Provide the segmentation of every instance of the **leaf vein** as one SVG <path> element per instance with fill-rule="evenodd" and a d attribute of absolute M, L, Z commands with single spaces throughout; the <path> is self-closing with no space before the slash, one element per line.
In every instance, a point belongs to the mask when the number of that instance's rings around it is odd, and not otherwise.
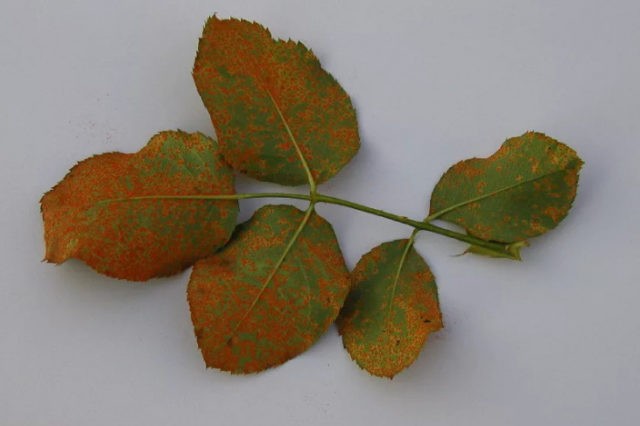
<path fill-rule="evenodd" d="M 403 267 L 406 262 L 407 257 L 410 250 L 413 246 L 418 230 L 414 230 L 409 239 L 408 239 L 402 254 L 395 274 L 393 283 L 391 288 L 387 312 L 384 323 L 384 327 L 383 331 L 388 332 L 387 326 L 389 322 L 391 316 L 391 312 L 393 307 L 393 301 L 395 298 L 400 275 L 402 271 Z"/>

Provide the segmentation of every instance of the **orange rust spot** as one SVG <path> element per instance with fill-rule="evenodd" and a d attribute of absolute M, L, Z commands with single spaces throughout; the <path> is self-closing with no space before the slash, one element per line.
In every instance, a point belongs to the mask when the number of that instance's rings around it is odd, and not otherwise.
<path fill-rule="evenodd" d="M 557 207 L 549 206 L 544 210 L 544 214 L 550 217 L 553 221 L 554 222 L 559 222 L 565 214 L 565 212 Z"/>
<path fill-rule="evenodd" d="M 483 174 L 482 170 L 474 166 L 475 162 L 474 160 L 468 160 L 460 162 L 453 166 L 453 171 L 462 175 L 468 178 L 473 178 Z"/>
<path fill-rule="evenodd" d="M 539 160 L 535 158 L 531 158 L 530 160 L 531 166 L 531 172 L 535 175 L 538 171 L 540 167 L 540 162 Z"/>
<path fill-rule="evenodd" d="M 577 169 L 574 169 L 565 174 L 563 178 L 566 185 L 571 188 L 575 188 L 577 186 L 578 178 L 578 174 Z"/>

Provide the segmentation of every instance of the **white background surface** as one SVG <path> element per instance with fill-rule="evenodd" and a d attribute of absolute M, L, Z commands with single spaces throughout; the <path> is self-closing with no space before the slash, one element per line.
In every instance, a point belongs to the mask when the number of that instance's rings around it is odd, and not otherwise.
<path fill-rule="evenodd" d="M 637 425 L 640 421 L 640 286 L 638 282 L 640 185 L 640 5 L 638 1 L 316 1 L 3 1 L 0 7 L 0 242 L 0 425 L 337 425 Z M 189 75 L 204 18 L 213 13 L 258 20 L 278 35 L 306 42 L 352 97 L 358 112 L 363 146 L 355 160 L 322 191 L 417 218 L 424 216 L 430 191 L 440 175 L 456 160 L 493 153 L 504 139 L 534 128 L 572 145 L 586 162 L 573 212 L 554 232 L 533 241 L 522 263 L 468 256 L 452 257 L 465 249 L 461 243 L 422 233 L 418 245 L 437 275 L 446 328 L 431 339 L 415 364 L 392 381 L 369 377 L 349 359 L 333 327 L 311 350 L 283 366 L 257 375 L 239 377 L 205 369 L 194 339 L 184 292 L 189 273 L 141 285 L 104 278 L 75 260 L 59 267 L 39 262 L 44 253 L 38 200 L 76 161 L 104 151 L 136 151 L 159 129 L 214 132 Z M 375 244 L 409 235 L 406 227 L 342 208 L 321 206 L 319 211 L 335 225 L 349 268 Z M 239 178 L 239 190 L 273 188 Z M 259 202 L 242 203 L 243 220 Z"/>

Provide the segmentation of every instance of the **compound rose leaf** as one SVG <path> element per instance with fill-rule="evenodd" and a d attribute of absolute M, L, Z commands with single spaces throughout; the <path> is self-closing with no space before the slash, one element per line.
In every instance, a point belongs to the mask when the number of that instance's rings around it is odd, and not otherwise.
<path fill-rule="evenodd" d="M 238 227 L 230 242 L 219 252 L 195 264 L 188 287 L 188 299 L 197 342 L 207 366 L 235 373 L 252 373 L 279 365 L 301 353 L 311 346 L 336 318 L 350 287 L 349 276 L 334 232 L 330 224 L 311 210 L 305 213 L 292 206 L 270 205 L 258 210 L 251 219 Z"/>
<path fill-rule="evenodd" d="M 59 264 L 70 258 L 80 259 L 99 272 L 117 278 L 140 281 L 155 277 L 174 274 L 193 264 L 196 260 L 208 256 L 228 241 L 234 229 L 238 210 L 237 201 L 169 199 L 153 198 L 159 196 L 234 194 L 233 171 L 220 159 L 215 141 L 199 133 L 190 134 L 180 131 L 166 131 L 156 134 L 142 150 L 135 154 L 107 153 L 89 158 L 75 165 L 64 179 L 42 197 L 41 208 L 43 217 L 46 249 L 45 260 Z M 134 197 L 150 197 L 146 199 L 130 199 Z"/>
<path fill-rule="evenodd" d="M 359 148 L 359 139 L 356 115 L 349 97 L 334 78 L 322 68 L 316 56 L 300 42 L 274 40 L 268 30 L 256 23 L 235 19 L 221 20 L 214 16 L 206 22 L 200 41 L 193 74 L 198 91 L 212 119 L 224 158 L 233 168 L 257 179 L 287 185 L 300 185 L 307 182 L 307 175 L 299 155 L 303 156 L 314 179 L 319 183 L 331 178 L 354 156 Z"/>
<path fill-rule="evenodd" d="M 412 240 L 404 239 L 381 244 L 363 256 L 352 272 L 352 288 L 338 319 L 338 327 L 343 339 L 344 346 L 359 366 L 374 375 L 390 378 L 412 364 L 419 354 L 429 334 L 442 328 L 442 319 L 435 280 L 428 266 L 413 246 Z"/>
<path fill-rule="evenodd" d="M 572 148 L 541 133 L 529 132 L 521 136 L 507 139 L 497 152 L 487 158 L 474 158 L 462 161 L 451 167 L 442 177 L 431 194 L 430 219 L 440 219 L 460 225 L 472 235 L 483 239 L 507 243 L 521 241 L 540 235 L 555 227 L 568 214 L 577 191 L 579 171 L 583 163 Z"/>

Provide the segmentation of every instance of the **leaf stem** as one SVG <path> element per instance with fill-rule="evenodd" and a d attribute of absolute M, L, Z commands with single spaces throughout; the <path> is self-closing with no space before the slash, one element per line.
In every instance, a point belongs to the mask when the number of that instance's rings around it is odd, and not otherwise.
<path fill-rule="evenodd" d="M 461 233 L 434 225 L 429 220 L 419 221 L 347 200 L 318 193 L 310 194 L 301 194 L 281 192 L 265 192 L 263 193 L 251 193 L 208 195 L 152 195 L 103 200 L 102 203 L 142 200 L 236 200 L 262 198 L 277 198 L 307 200 L 313 204 L 320 203 L 339 205 L 381 217 L 410 226 L 417 230 L 427 231 L 441 235 L 498 253 L 508 258 L 519 260 L 519 255 L 518 251 L 522 246 L 521 242 L 511 243 L 505 243 L 484 240 L 470 235 Z M 411 237 L 415 237 L 416 230 Z"/>
<path fill-rule="evenodd" d="M 363 205 L 346 200 L 333 197 L 322 194 L 318 194 L 315 199 L 319 202 L 340 205 L 382 217 L 390 220 L 408 225 L 416 229 L 427 231 L 468 243 L 472 245 L 481 247 L 504 254 L 507 258 L 517 259 L 518 257 L 513 254 L 509 244 L 480 239 L 467 234 L 464 234 L 434 225 L 426 221 L 419 221 Z"/>

